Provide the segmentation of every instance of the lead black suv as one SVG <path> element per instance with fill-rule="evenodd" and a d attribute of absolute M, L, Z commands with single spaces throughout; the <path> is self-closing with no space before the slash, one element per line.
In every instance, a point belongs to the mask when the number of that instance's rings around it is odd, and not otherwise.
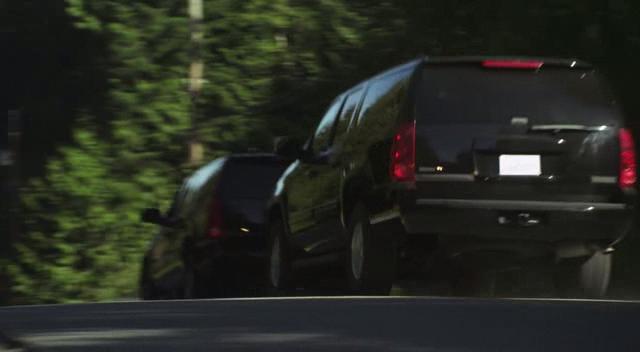
<path fill-rule="evenodd" d="M 632 135 L 624 126 L 623 115 L 611 92 L 591 65 L 577 60 L 520 58 L 426 57 L 392 69 L 367 80 L 339 95 L 330 105 L 311 138 L 292 155 L 298 159 L 283 173 L 269 208 L 270 230 L 270 285 L 284 288 L 292 279 L 291 265 L 301 261 L 344 260 L 350 288 L 359 293 L 388 293 L 394 277 L 398 253 L 409 253 L 418 243 L 446 251 L 451 257 L 487 253 L 500 253 L 542 261 L 548 259 L 559 282 L 593 297 L 605 294 L 610 275 L 612 251 L 630 229 L 636 182 L 636 162 Z"/>
<path fill-rule="evenodd" d="M 217 159 L 197 170 L 179 188 L 169 209 L 164 214 L 154 208 L 146 209 L 142 215 L 143 221 L 159 225 L 160 229 L 144 256 L 140 278 L 140 294 L 142 299 L 216 297 L 251 293 L 264 286 L 267 240 L 265 228 L 264 209 L 273 191 L 276 181 L 289 162 L 271 154 L 235 154 Z"/>

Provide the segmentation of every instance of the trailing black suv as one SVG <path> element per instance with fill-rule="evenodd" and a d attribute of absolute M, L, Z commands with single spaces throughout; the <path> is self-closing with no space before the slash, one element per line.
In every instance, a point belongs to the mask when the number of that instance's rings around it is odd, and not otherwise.
<path fill-rule="evenodd" d="M 278 179 L 288 162 L 272 154 L 236 154 L 215 160 L 194 172 L 178 190 L 168 211 L 163 214 L 156 208 L 146 209 L 142 215 L 142 220 L 162 226 L 144 256 L 140 280 L 140 294 L 142 299 L 212 297 L 245 294 L 264 286 L 267 240 L 264 227 L 264 209 Z"/>
<path fill-rule="evenodd" d="M 269 209 L 271 247 L 270 276 L 273 287 L 284 287 L 291 281 L 291 264 L 301 261 L 344 260 L 351 289 L 359 293 L 388 294 L 394 277 L 398 254 L 415 252 L 416 243 L 458 257 L 483 253 L 505 253 L 512 257 L 551 263 L 552 273 L 558 283 L 591 296 L 603 296 L 608 285 L 612 253 L 616 245 L 630 230 L 636 182 L 636 164 L 633 139 L 611 92 L 591 65 L 581 61 L 560 59 L 445 57 L 420 59 L 392 69 L 363 82 L 338 96 L 331 104 L 310 140 L 293 155 L 298 159 L 283 173 Z"/>

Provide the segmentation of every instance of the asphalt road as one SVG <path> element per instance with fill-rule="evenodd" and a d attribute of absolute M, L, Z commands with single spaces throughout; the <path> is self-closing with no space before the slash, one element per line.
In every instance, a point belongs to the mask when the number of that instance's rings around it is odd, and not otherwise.
<path fill-rule="evenodd" d="M 126 302 L 91 304 L 10 307 L 0 309 L 0 346 L 17 346 L 12 350 L 57 351 L 274 351 L 469 351 L 640 351 L 640 303 L 627 302 L 514 300 L 503 299 L 395 298 L 307 298 L 297 299 L 217 300 Z"/>

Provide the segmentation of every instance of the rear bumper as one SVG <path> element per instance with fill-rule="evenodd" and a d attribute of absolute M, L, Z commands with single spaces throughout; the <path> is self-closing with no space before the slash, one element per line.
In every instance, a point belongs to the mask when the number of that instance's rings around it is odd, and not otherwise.
<path fill-rule="evenodd" d="M 247 282 L 252 282 L 262 274 L 265 262 L 266 254 L 266 241 L 263 236 L 259 235 L 254 236 L 249 235 L 245 236 L 232 236 L 215 240 L 209 239 L 200 243 L 194 250 L 193 257 L 199 272 L 204 277 L 216 277 L 226 279 L 240 280 L 238 282 L 245 280 L 252 280 Z"/>
<path fill-rule="evenodd" d="M 575 212 L 610 211 L 623 211 L 628 208 L 628 204 L 618 203 L 579 202 L 541 201 L 494 200 L 476 199 L 417 199 L 415 205 L 422 206 L 429 206 L 453 209 L 470 209 L 493 210 L 520 211 L 552 211 Z"/>
<path fill-rule="evenodd" d="M 514 239 L 548 241 L 579 240 L 604 240 L 613 242 L 625 236 L 631 227 L 633 219 L 633 209 L 630 204 L 616 203 L 565 202 L 553 201 L 529 201 L 478 199 L 417 199 L 413 205 L 400 206 L 400 216 L 406 231 L 411 234 L 430 233 L 441 235 L 457 235 L 496 239 Z M 519 221 L 524 218 L 533 220 L 529 221 Z"/>
<path fill-rule="evenodd" d="M 267 244 L 266 237 L 261 234 L 250 234 L 252 235 L 238 236 L 234 235 L 215 240 L 207 239 L 199 244 L 200 252 L 207 257 L 215 260 L 252 258 L 261 259 L 265 257 L 267 253 Z"/>

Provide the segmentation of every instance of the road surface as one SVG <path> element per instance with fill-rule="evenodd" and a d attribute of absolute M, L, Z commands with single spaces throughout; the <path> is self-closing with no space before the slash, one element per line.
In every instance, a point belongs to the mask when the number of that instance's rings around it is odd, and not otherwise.
<path fill-rule="evenodd" d="M 640 303 L 627 302 L 436 298 L 415 298 L 407 297 L 389 298 L 307 297 L 298 299 L 251 299 L 131 302 L 65 305 L 10 307 L 0 309 L 0 346 L 17 351 L 314 351 L 492 351 L 640 351 Z"/>

